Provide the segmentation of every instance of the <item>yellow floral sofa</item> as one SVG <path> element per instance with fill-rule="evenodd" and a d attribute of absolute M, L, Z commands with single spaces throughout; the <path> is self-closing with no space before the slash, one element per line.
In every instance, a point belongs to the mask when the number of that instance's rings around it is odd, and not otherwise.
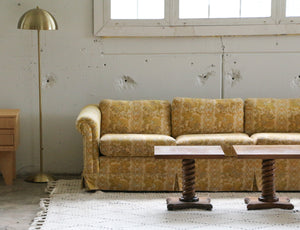
<path fill-rule="evenodd" d="M 221 145 L 227 158 L 220 160 L 196 160 L 196 190 L 207 191 L 253 191 L 260 180 L 260 173 L 261 164 L 260 160 L 243 160 L 237 159 L 232 147 L 233 144 L 300 144 L 300 112 L 299 108 L 300 99 L 254 99 L 224 99 L 173 98 L 172 105 L 169 101 L 157 100 L 123 101 L 119 100 L 102 100 L 99 105 L 89 105 L 83 108 L 76 120 L 76 127 L 83 137 L 83 150 L 84 166 L 82 175 L 83 183 L 87 190 L 166 191 L 181 190 L 181 160 L 154 159 L 153 149 L 155 145 Z M 277 180 L 276 189 L 281 190 L 300 190 L 300 183 L 296 183 L 297 171 L 300 167 L 300 161 L 283 160 L 278 162 L 279 173 L 285 178 Z M 278 113 L 284 116 L 283 111 L 293 124 L 284 129 L 283 118 L 273 118 L 278 120 L 275 126 L 267 118 L 271 119 Z M 289 104 L 290 108 L 282 107 L 285 103 Z M 274 104 L 277 109 L 270 110 Z M 261 128 L 268 122 L 266 128 Z M 277 134 L 278 131 L 286 133 Z M 271 142 L 262 141 L 267 139 Z"/>
<path fill-rule="evenodd" d="M 169 102 L 160 100 L 127 101 L 102 100 L 99 105 L 90 105 L 84 108 L 79 115 L 76 122 L 77 128 L 83 136 L 84 167 L 82 175 L 85 187 L 89 190 L 101 189 L 104 190 L 129 190 L 136 191 L 143 190 L 147 191 L 164 190 L 173 190 L 177 180 L 175 177 L 180 169 L 180 162 L 169 162 L 162 160 L 155 160 L 153 156 L 153 150 L 155 145 L 176 145 L 176 141 L 171 135 L 171 106 Z"/>
<path fill-rule="evenodd" d="M 278 144 L 285 145 L 300 145 L 300 98 L 290 99 L 259 98 L 245 99 L 245 131 L 253 140 L 256 145 L 274 145 Z M 277 190 L 290 191 L 300 191 L 300 160 L 289 159 L 287 160 L 276 160 L 276 179 L 275 181 Z M 261 183 L 261 169 L 256 167 L 256 179 L 259 186 Z"/>

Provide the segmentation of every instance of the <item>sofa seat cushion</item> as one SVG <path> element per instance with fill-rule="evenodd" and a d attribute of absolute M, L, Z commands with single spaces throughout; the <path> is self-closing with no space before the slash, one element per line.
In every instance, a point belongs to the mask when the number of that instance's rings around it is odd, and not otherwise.
<path fill-rule="evenodd" d="M 300 133 L 256 133 L 251 136 L 254 142 L 254 144 L 261 145 L 285 145 L 300 145 Z"/>
<path fill-rule="evenodd" d="M 225 156 L 236 156 L 236 154 L 232 146 L 233 145 L 249 145 L 253 144 L 253 140 L 246 134 L 242 133 L 227 133 L 225 134 L 200 134 L 182 135 L 176 138 L 176 144 L 179 145 L 221 145 L 222 148 L 225 154 Z"/>
<path fill-rule="evenodd" d="M 176 145 L 175 139 L 171 137 L 166 135 L 154 134 L 106 134 L 101 137 L 100 142 L 100 151 L 103 155 L 108 156 L 154 156 L 154 146 L 165 145 Z"/>

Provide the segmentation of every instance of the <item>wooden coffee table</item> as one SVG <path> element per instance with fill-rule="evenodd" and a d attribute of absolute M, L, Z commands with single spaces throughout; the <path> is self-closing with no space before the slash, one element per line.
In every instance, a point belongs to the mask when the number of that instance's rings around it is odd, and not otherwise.
<path fill-rule="evenodd" d="M 195 159 L 221 159 L 225 157 L 222 148 L 219 146 L 155 146 L 154 151 L 154 155 L 156 159 L 182 159 L 183 185 L 182 197 L 178 198 L 167 198 L 167 206 L 168 210 L 173 210 L 195 208 L 207 210 L 212 210 L 212 206 L 210 203 L 210 198 L 198 198 L 195 194 Z"/>
<path fill-rule="evenodd" d="M 289 198 L 285 197 L 277 197 L 275 187 L 275 159 L 300 159 L 300 145 L 234 145 L 233 147 L 236 153 L 238 158 L 245 159 L 262 159 L 262 195 L 258 198 L 245 198 L 245 202 L 248 210 L 265 209 L 279 208 L 284 209 L 293 209 L 294 207 L 290 202 Z"/>

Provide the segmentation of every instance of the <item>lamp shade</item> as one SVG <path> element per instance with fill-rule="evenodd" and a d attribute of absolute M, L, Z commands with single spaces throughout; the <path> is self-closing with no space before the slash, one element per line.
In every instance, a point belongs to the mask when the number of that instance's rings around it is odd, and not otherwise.
<path fill-rule="evenodd" d="M 38 7 L 25 12 L 18 21 L 17 29 L 37 30 L 57 30 L 58 28 L 57 23 L 55 19 L 48 11 L 41 9 Z"/>

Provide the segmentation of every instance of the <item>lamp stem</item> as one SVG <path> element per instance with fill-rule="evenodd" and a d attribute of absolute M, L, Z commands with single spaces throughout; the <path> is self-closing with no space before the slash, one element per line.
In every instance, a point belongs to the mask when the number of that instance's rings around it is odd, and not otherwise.
<path fill-rule="evenodd" d="M 41 92 L 41 72 L 40 55 L 40 30 L 37 30 L 38 48 L 38 68 L 39 86 L 39 122 L 40 136 L 39 134 L 40 142 L 40 172 L 42 175 L 43 171 L 43 145 L 42 128 L 42 109 Z"/>

